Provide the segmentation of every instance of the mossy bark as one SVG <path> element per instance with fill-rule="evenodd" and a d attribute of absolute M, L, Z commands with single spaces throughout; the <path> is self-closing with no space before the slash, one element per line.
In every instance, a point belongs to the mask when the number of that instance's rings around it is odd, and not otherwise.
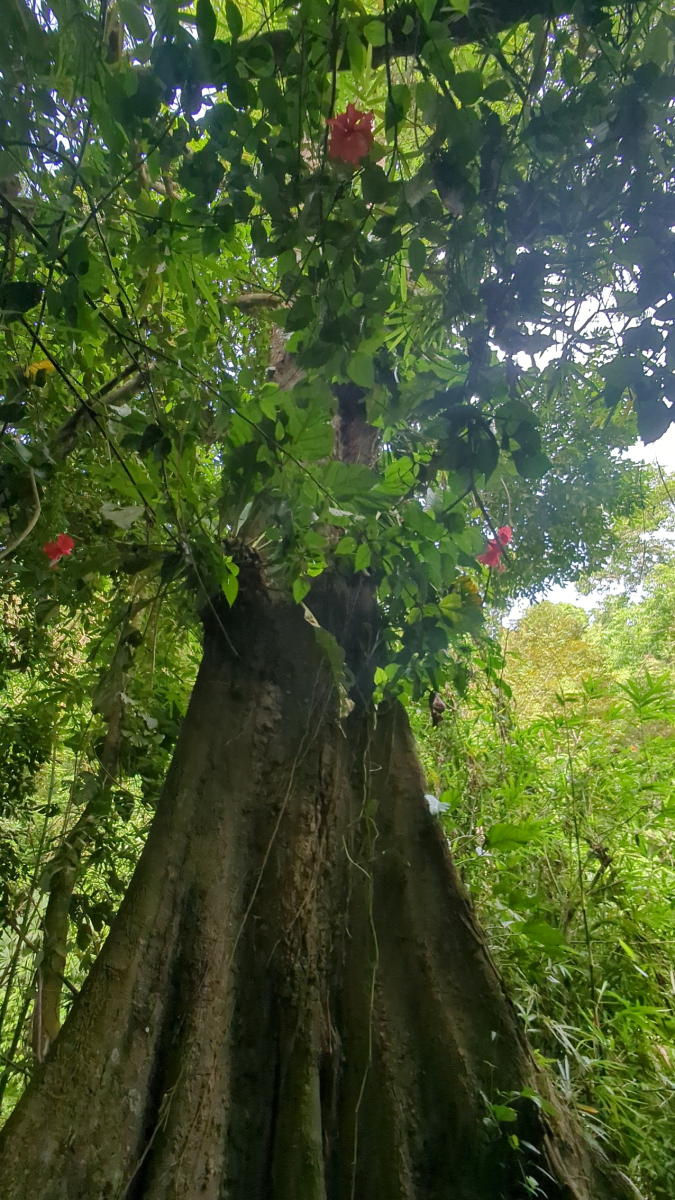
<path fill-rule="evenodd" d="M 138 868 L 103 951 L 46 1059 L 0 1135 L 1 1200 L 375 1200 L 512 1200 L 527 1195 L 525 1176 L 534 1177 L 548 1200 L 619 1200 L 635 1193 L 584 1138 L 536 1071 L 448 853 L 442 830 L 425 805 L 424 784 L 404 710 L 396 703 L 375 715 L 368 701 L 377 623 L 368 585 L 327 582 L 310 601 L 320 623 L 338 634 L 356 678 L 356 708 L 342 721 L 331 671 L 301 608 L 274 599 L 242 572 L 242 594 L 232 610 L 207 623 L 204 659 L 156 818 Z M 489 1105 L 530 1086 L 554 1104 L 554 1115 L 546 1116 L 530 1099 L 516 1100 L 518 1149 L 489 1118 Z"/>

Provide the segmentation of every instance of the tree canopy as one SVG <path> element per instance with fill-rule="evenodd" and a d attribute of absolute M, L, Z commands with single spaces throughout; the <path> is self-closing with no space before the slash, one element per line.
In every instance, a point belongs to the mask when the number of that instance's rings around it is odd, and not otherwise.
<path fill-rule="evenodd" d="M 253 546 L 298 602 L 325 566 L 373 573 L 386 617 L 388 679 L 441 682 L 453 669 L 445 646 L 478 620 L 474 555 L 502 523 L 514 526 L 508 586 L 532 589 L 541 579 L 598 564 L 608 549 L 610 514 L 631 510 L 639 495 L 634 473 L 614 455 L 638 433 L 650 441 L 670 424 L 673 252 L 669 107 L 674 90 L 671 18 L 649 5 L 522 13 L 427 5 L 373 10 L 317 2 L 278 8 L 139 3 L 35 5 L 13 0 L 2 50 L 3 362 L 2 495 L 6 570 L 14 590 L 45 614 L 86 609 L 104 580 L 140 579 L 170 596 L 186 586 L 202 600 L 216 587 L 235 600 L 238 545 Z M 373 445 L 333 459 L 340 390 L 377 432 Z M 352 162 L 334 153 L 328 124 L 350 104 L 369 118 L 365 150 Z M 42 548 L 63 533 L 74 540 L 72 552 L 51 561 Z"/>

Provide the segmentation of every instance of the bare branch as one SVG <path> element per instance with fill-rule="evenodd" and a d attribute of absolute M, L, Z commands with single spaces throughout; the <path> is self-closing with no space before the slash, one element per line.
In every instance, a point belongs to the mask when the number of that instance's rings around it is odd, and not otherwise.
<path fill-rule="evenodd" d="M 34 504 L 33 510 L 28 522 L 22 532 L 15 537 L 11 539 L 7 546 L 0 553 L 0 559 L 4 558 L 16 549 L 25 539 L 31 532 L 38 520 L 41 513 L 41 504 L 37 487 L 35 476 L 33 469 L 29 467 L 28 470 Z"/>

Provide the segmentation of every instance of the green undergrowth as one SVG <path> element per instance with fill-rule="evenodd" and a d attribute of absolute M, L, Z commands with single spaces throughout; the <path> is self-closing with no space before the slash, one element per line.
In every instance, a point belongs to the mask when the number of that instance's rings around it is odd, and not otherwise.
<path fill-rule="evenodd" d="M 630 1170 L 648 1198 L 666 1200 L 675 1195 L 675 1132 L 672 1119 L 675 1082 L 675 687 L 661 640 L 649 643 L 650 612 L 640 605 L 610 601 L 590 627 L 584 611 L 565 605 L 536 605 L 515 630 L 501 634 L 502 660 L 495 650 L 477 665 L 464 700 L 447 694 L 445 721 L 434 730 L 422 706 L 412 716 L 430 786 L 447 806 L 441 817 L 459 870 L 472 895 L 531 1042 L 584 1123 Z M 633 627 L 641 627 L 641 655 L 635 662 Z"/>

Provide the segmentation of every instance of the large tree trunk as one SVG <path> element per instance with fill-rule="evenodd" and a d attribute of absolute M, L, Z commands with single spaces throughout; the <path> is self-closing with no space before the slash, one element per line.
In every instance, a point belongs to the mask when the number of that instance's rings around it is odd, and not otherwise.
<path fill-rule="evenodd" d="M 378 637 L 374 603 L 368 584 L 327 579 L 310 602 L 321 624 L 338 632 L 356 679 L 356 709 L 343 721 L 330 668 L 302 608 L 270 597 L 252 570 L 231 613 L 207 619 L 204 659 L 159 809 L 138 868 L 103 951 L 45 1061 L 0 1135 L 1 1200 L 509 1200 L 528 1195 L 526 1176 L 533 1177 L 549 1200 L 607 1200 L 635 1194 L 558 1108 L 547 1117 L 530 1098 L 511 1099 L 528 1086 L 550 1101 L 547 1081 L 538 1076 L 451 860 L 440 826 L 426 808 L 423 781 L 403 708 L 394 704 L 375 716 L 368 701 L 372 651 Z M 507 1101 L 518 1111 L 517 1122 L 500 1128 L 489 1106 Z"/>

